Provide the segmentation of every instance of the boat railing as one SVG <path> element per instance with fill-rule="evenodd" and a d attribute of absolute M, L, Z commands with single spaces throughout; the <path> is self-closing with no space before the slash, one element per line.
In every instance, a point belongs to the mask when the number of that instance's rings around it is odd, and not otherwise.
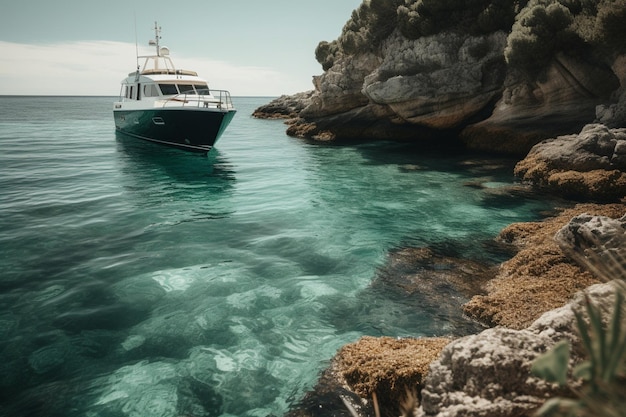
<path fill-rule="evenodd" d="M 169 98 L 163 102 L 163 107 L 190 107 L 205 108 L 225 110 L 230 110 L 234 109 L 231 97 L 229 92 L 225 90 L 203 89 L 199 89 L 195 91 L 184 92 Z"/>

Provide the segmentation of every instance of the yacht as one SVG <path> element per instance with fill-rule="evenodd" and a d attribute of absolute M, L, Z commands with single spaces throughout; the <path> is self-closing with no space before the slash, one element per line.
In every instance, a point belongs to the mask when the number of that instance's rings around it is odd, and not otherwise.
<path fill-rule="evenodd" d="M 175 68 L 168 48 L 160 45 L 161 29 L 155 21 L 155 39 L 150 41 L 150 45 L 156 47 L 155 55 L 137 56 L 137 70 L 131 73 L 122 82 L 119 99 L 112 105 L 116 131 L 132 137 L 189 151 L 207 153 L 221 136 L 233 118 L 236 112 L 229 91 L 210 89 L 206 80 L 199 77 L 197 72 Z M 138 65 L 143 58 L 143 66 Z"/>

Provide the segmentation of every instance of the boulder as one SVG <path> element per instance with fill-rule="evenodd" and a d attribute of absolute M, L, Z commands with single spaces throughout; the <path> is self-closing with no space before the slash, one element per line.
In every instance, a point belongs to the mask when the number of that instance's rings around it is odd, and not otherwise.
<path fill-rule="evenodd" d="M 599 104 L 596 108 L 596 122 L 604 124 L 611 128 L 616 128 L 626 126 L 626 55 L 622 55 L 617 57 L 611 67 L 615 75 L 619 78 L 621 87 L 613 93 L 612 100 L 608 103 Z"/>
<path fill-rule="evenodd" d="M 538 187 L 565 197 L 583 200 L 618 201 L 626 196 L 626 128 L 611 129 L 601 124 L 591 124 L 585 126 L 578 134 L 566 135 L 546 140 L 534 146 L 525 159 L 517 164 L 514 171 L 516 175 Z"/>
<path fill-rule="evenodd" d="M 533 376 L 530 371 L 534 360 L 561 340 L 569 340 L 573 347 L 569 367 L 573 366 L 584 358 L 584 353 L 577 334 L 574 312 L 583 308 L 585 301 L 583 294 L 579 293 L 575 299 L 563 307 L 547 312 L 527 328 L 520 330 L 498 328 L 486 330 L 479 334 L 457 339 L 444 348 L 439 359 L 432 363 L 422 390 L 422 402 L 417 416 L 450 417 L 455 416 L 498 417 L 532 416 L 547 398 L 568 394 L 562 388 Z M 622 287 L 613 282 L 591 286 L 584 292 L 594 304 L 602 307 L 605 318 L 612 314 L 615 295 Z M 577 386 L 579 382 L 571 379 L 570 385 Z"/>
<path fill-rule="evenodd" d="M 626 214 L 618 219 L 584 213 L 575 217 L 555 235 L 555 239 L 562 251 L 583 267 L 593 271 L 598 276 L 605 280 L 626 279 Z"/>

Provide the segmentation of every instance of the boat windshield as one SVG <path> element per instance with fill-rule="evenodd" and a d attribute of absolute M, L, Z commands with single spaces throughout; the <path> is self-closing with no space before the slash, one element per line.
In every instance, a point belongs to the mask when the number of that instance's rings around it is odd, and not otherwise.
<path fill-rule="evenodd" d="M 160 88 L 163 95 L 176 95 L 179 93 L 175 84 L 159 84 L 159 88 Z"/>
<path fill-rule="evenodd" d="M 179 84 L 178 87 L 181 94 L 196 94 L 195 89 L 194 91 L 193 85 L 189 84 Z"/>
<path fill-rule="evenodd" d="M 207 84 L 196 84 L 195 86 L 196 92 L 197 90 L 199 94 L 208 94 L 208 92 L 209 88 Z"/>
<path fill-rule="evenodd" d="M 198 94 L 203 95 L 207 95 L 210 93 L 207 84 L 178 84 L 160 83 L 159 87 L 163 95 L 173 95 L 182 94 L 193 95 Z"/>

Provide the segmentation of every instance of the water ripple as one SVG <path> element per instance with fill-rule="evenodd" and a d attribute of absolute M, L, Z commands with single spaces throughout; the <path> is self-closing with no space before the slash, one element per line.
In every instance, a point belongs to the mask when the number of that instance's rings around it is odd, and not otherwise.
<path fill-rule="evenodd" d="M 510 222 L 536 219 L 551 203 L 505 191 L 513 182 L 511 161 L 431 154 L 405 143 L 359 143 L 347 146 L 316 145 L 285 136 L 282 122 L 262 121 L 248 116 L 268 98 L 234 98 L 239 111 L 229 129 L 208 156 L 187 153 L 115 135 L 111 112 L 112 97 L 0 97 L 0 231 L 0 338 L 3 404 L 12 415 L 35 413 L 67 416 L 140 416 L 221 415 L 254 416 L 281 415 L 311 386 L 338 348 L 364 335 L 409 336 L 471 331 L 460 316 L 441 311 L 431 302 L 416 303 L 371 284 L 391 249 L 406 245 L 436 247 L 462 257 L 496 259 L 480 242 L 489 241 Z"/>

